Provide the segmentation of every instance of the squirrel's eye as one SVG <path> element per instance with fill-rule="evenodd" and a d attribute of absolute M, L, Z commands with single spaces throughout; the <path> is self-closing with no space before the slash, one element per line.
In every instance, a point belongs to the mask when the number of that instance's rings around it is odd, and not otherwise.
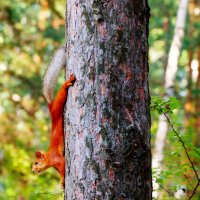
<path fill-rule="evenodd" d="M 37 163 L 39 162 L 35 162 L 35 165 L 39 164 Z"/>

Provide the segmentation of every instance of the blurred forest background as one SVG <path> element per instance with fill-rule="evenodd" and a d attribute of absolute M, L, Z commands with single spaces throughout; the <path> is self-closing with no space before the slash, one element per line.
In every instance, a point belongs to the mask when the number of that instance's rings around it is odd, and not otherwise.
<path fill-rule="evenodd" d="M 43 149 L 47 150 L 49 142 L 49 136 L 51 125 L 47 105 L 42 95 L 41 89 L 42 85 L 42 78 L 45 70 L 55 49 L 64 41 L 64 30 L 65 0 L 39 0 L 35 1 L 31 0 L 9 0 L 0 2 L 0 114 L 0 199 L 5 200 L 18 200 L 51 199 L 58 200 L 63 198 L 63 194 L 59 186 L 59 178 L 57 173 L 52 169 L 44 173 L 39 176 L 32 173 L 31 168 L 31 164 L 35 157 L 34 152 L 39 149 Z M 149 43 L 150 89 L 153 101 L 166 106 L 168 104 L 175 109 L 169 116 L 171 122 L 176 130 L 183 140 L 189 154 L 194 163 L 196 171 L 199 172 L 200 164 L 200 0 L 191 0 L 187 8 L 188 12 L 184 36 L 178 64 L 178 70 L 176 74 L 175 89 L 173 96 L 178 100 L 172 99 L 167 103 L 161 98 L 165 97 L 165 73 L 167 64 L 168 56 L 174 33 L 177 12 L 179 5 L 179 0 L 149 0 L 151 11 Z M 178 198 L 179 193 L 187 191 L 185 196 L 179 198 L 187 198 L 187 194 L 191 194 L 198 181 L 185 153 L 180 142 L 169 127 L 168 133 L 164 139 L 164 143 L 161 149 L 163 157 L 160 162 L 158 170 L 155 166 L 153 170 L 153 176 L 158 185 L 157 188 L 159 192 L 158 199 L 173 199 Z M 152 135 L 152 153 L 154 158 L 158 127 L 159 113 L 152 109 L 152 127 L 151 131 Z M 200 190 L 199 187 L 193 199 L 200 199 Z M 64 73 L 62 73 L 59 81 L 60 85 L 64 80 Z"/>

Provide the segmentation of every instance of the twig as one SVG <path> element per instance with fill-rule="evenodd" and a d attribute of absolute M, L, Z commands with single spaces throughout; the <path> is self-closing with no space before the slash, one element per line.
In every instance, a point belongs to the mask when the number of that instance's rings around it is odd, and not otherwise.
<path fill-rule="evenodd" d="M 191 183 L 186 175 L 184 173 L 184 176 L 188 183 L 194 191 L 195 188 Z"/>
<path fill-rule="evenodd" d="M 159 186 L 172 197 L 177 200 L 178 200 L 172 193 L 161 185 Z"/>
<path fill-rule="evenodd" d="M 192 193 L 189 198 L 189 200 L 193 198 L 192 197 L 196 194 L 197 189 L 200 184 L 200 180 L 199 179 Z"/>

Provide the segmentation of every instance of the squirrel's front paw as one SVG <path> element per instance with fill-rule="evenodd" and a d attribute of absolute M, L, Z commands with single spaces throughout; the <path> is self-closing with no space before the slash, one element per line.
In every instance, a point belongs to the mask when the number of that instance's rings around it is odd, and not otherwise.
<path fill-rule="evenodd" d="M 71 74 L 70 77 L 70 79 L 69 79 L 71 83 L 75 82 L 76 78 L 74 74 Z"/>

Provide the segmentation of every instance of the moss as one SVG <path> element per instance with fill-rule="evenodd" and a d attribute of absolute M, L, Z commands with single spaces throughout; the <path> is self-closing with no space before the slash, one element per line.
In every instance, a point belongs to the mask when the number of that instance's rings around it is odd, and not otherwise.
<path fill-rule="evenodd" d="M 124 157 L 128 157 L 132 152 L 133 148 L 132 150 L 132 145 L 131 144 L 127 144 L 123 146 L 122 149 L 122 153 Z"/>
<path fill-rule="evenodd" d="M 124 10 L 127 17 L 132 18 L 134 13 L 134 11 L 132 3 L 128 1 L 126 5 L 125 4 L 125 9 Z"/>
<path fill-rule="evenodd" d="M 116 129 L 117 128 L 118 120 L 118 115 L 119 114 L 116 113 L 112 114 L 112 115 L 110 124 L 113 129 Z"/>
<path fill-rule="evenodd" d="M 86 147 L 90 149 L 92 152 L 93 150 L 93 148 L 92 139 L 88 137 L 86 137 L 85 141 Z"/>
<path fill-rule="evenodd" d="M 106 161 L 105 159 L 105 165 L 107 169 L 108 169 L 111 164 L 111 161 L 107 159 Z"/>
<path fill-rule="evenodd" d="M 99 132 L 101 135 L 104 142 L 107 136 L 107 132 L 105 128 L 103 127 L 102 127 L 100 132 Z"/>
<path fill-rule="evenodd" d="M 88 193 L 87 194 L 87 199 L 89 200 L 93 200 L 94 198 L 94 194 Z"/>
<path fill-rule="evenodd" d="M 78 99 L 77 100 L 80 106 L 82 107 L 84 104 L 84 99 L 80 96 L 76 98 Z"/>
<path fill-rule="evenodd" d="M 89 92 L 87 95 L 86 100 L 87 98 L 87 104 L 91 104 L 91 106 L 94 100 L 94 96 L 93 92 Z"/>
<path fill-rule="evenodd" d="M 81 80 L 79 82 L 79 86 L 81 92 L 84 88 L 85 84 L 85 80 Z"/>
<path fill-rule="evenodd" d="M 102 147 L 104 149 L 101 149 L 100 156 L 100 158 L 104 160 L 106 168 L 102 169 L 103 170 L 102 173 L 105 173 L 108 166 L 110 166 L 110 159 L 111 161 L 110 156 L 112 155 L 107 154 L 106 149 L 105 151 L 105 146 L 104 148 Z"/>
<path fill-rule="evenodd" d="M 92 6 L 94 15 L 95 14 L 99 14 L 103 9 L 103 4 L 102 0 L 94 0 Z"/>
<path fill-rule="evenodd" d="M 120 96 L 117 91 L 119 91 L 118 85 L 114 85 L 114 84 L 118 82 L 113 81 L 113 91 L 111 94 L 112 96 L 112 109 L 114 113 L 112 115 L 118 115 L 117 113 L 119 112 L 119 108 L 121 105 L 120 99 L 119 101 Z M 112 117 L 114 118 L 116 116 Z M 114 76 L 113 79 L 115 78 Z M 115 119 L 113 119 L 114 120 L 115 122 Z"/>
<path fill-rule="evenodd" d="M 110 118 L 111 116 L 111 111 L 110 113 L 109 109 L 105 108 L 103 110 L 103 114 L 106 118 Z"/>
<path fill-rule="evenodd" d="M 102 56 L 97 59 L 99 60 L 97 67 L 97 70 L 99 75 L 105 72 L 105 68 L 103 62 L 103 58 L 101 57 L 104 55 L 100 55 Z M 105 50 L 105 42 L 100 42 L 99 44 L 99 48 L 102 53 L 100 54 L 104 54 Z"/>
<path fill-rule="evenodd" d="M 91 19 L 89 14 L 86 10 L 86 8 L 84 5 L 82 15 L 83 16 L 85 17 L 85 22 L 89 32 L 92 33 L 93 33 L 93 29 L 94 29 L 91 23 Z"/>
<path fill-rule="evenodd" d="M 85 65 L 81 66 L 82 75 L 84 76 L 84 74 L 85 76 L 88 71 L 88 67 L 87 64 L 83 64 Z"/>
<path fill-rule="evenodd" d="M 106 137 L 106 141 L 108 149 L 110 148 L 110 150 L 113 145 L 114 140 L 113 142 L 112 139 L 110 137 Z"/>
<path fill-rule="evenodd" d="M 102 198 L 105 194 L 106 188 L 107 190 L 107 186 L 102 180 L 97 186 L 97 192 L 98 190 L 101 194 L 99 198 L 101 199 L 99 200 L 103 199 Z M 97 197 L 98 197 L 98 196 L 97 195 Z"/>
<path fill-rule="evenodd" d="M 93 66 L 92 68 L 91 66 L 90 71 L 88 77 L 90 80 L 94 80 L 95 78 L 95 74 Z"/>
<path fill-rule="evenodd" d="M 105 42 L 100 42 L 99 44 L 100 50 L 101 48 L 104 52 L 105 50 Z"/>
<path fill-rule="evenodd" d="M 124 44 L 121 45 L 115 45 L 113 49 L 113 54 L 115 57 L 118 63 L 118 64 L 122 64 L 126 62 L 127 58 L 126 52 L 127 54 L 127 48 L 126 48 L 123 46 Z"/>
<path fill-rule="evenodd" d="M 83 194 L 85 189 L 83 184 L 81 183 L 76 183 L 76 186 L 78 186 L 81 192 L 82 192 Z"/>
<path fill-rule="evenodd" d="M 87 167 L 89 165 L 90 159 L 87 157 L 85 158 L 84 167 Z"/>
<path fill-rule="evenodd" d="M 85 116 L 81 115 L 80 117 L 80 121 L 82 121 L 83 117 Z"/>
<path fill-rule="evenodd" d="M 101 7 L 103 4 L 102 0 L 94 0 L 92 5 L 93 9 Z"/>
<path fill-rule="evenodd" d="M 100 176 L 100 169 L 98 163 L 94 160 L 92 160 L 91 162 L 90 160 L 90 164 L 94 172 L 99 176 Z"/>
<path fill-rule="evenodd" d="M 98 23 L 102 23 L 104 21 L 105 17 L 105 13 L 103 13 L 105 10 L 104 4 L 103 4 L 102 0 L 94 0 L 92 6 L 93 10 L 94 20 L 98 22 Z"/>
<path fill-rule="evenodd" d="M 115 196 L 115 191 L 114 186 L 110 184 L 109 187 L 109 193 L 108 200 L 115 200 L 116 199 Z"/>
<path fill-rule="evenodd" d="M 68 125 L 70 125 L 70 122 L 68 118 L 65 119 L 65 124 Z"/>
<path fill-rule="evenodd" d="M 98 65 L 97 70 L 98 68 L 98 75 L 102 74 L 103 72 L 104 74 L 105 69 L 103 65 Z"/>
<path fill-rule="evenodd" d="M 87 156 L 85 159 L 85 161 L 83 165 L 83 175 L 86 179 L 86 173 L 90 160 Z"/>
<path fill-rule="evenodd" d="M 122 40 L 123 36 L 123 31 L 119 29 L 118 28 L 115 32 L 115 39 L 118 43 L 119 42 Z"/>

